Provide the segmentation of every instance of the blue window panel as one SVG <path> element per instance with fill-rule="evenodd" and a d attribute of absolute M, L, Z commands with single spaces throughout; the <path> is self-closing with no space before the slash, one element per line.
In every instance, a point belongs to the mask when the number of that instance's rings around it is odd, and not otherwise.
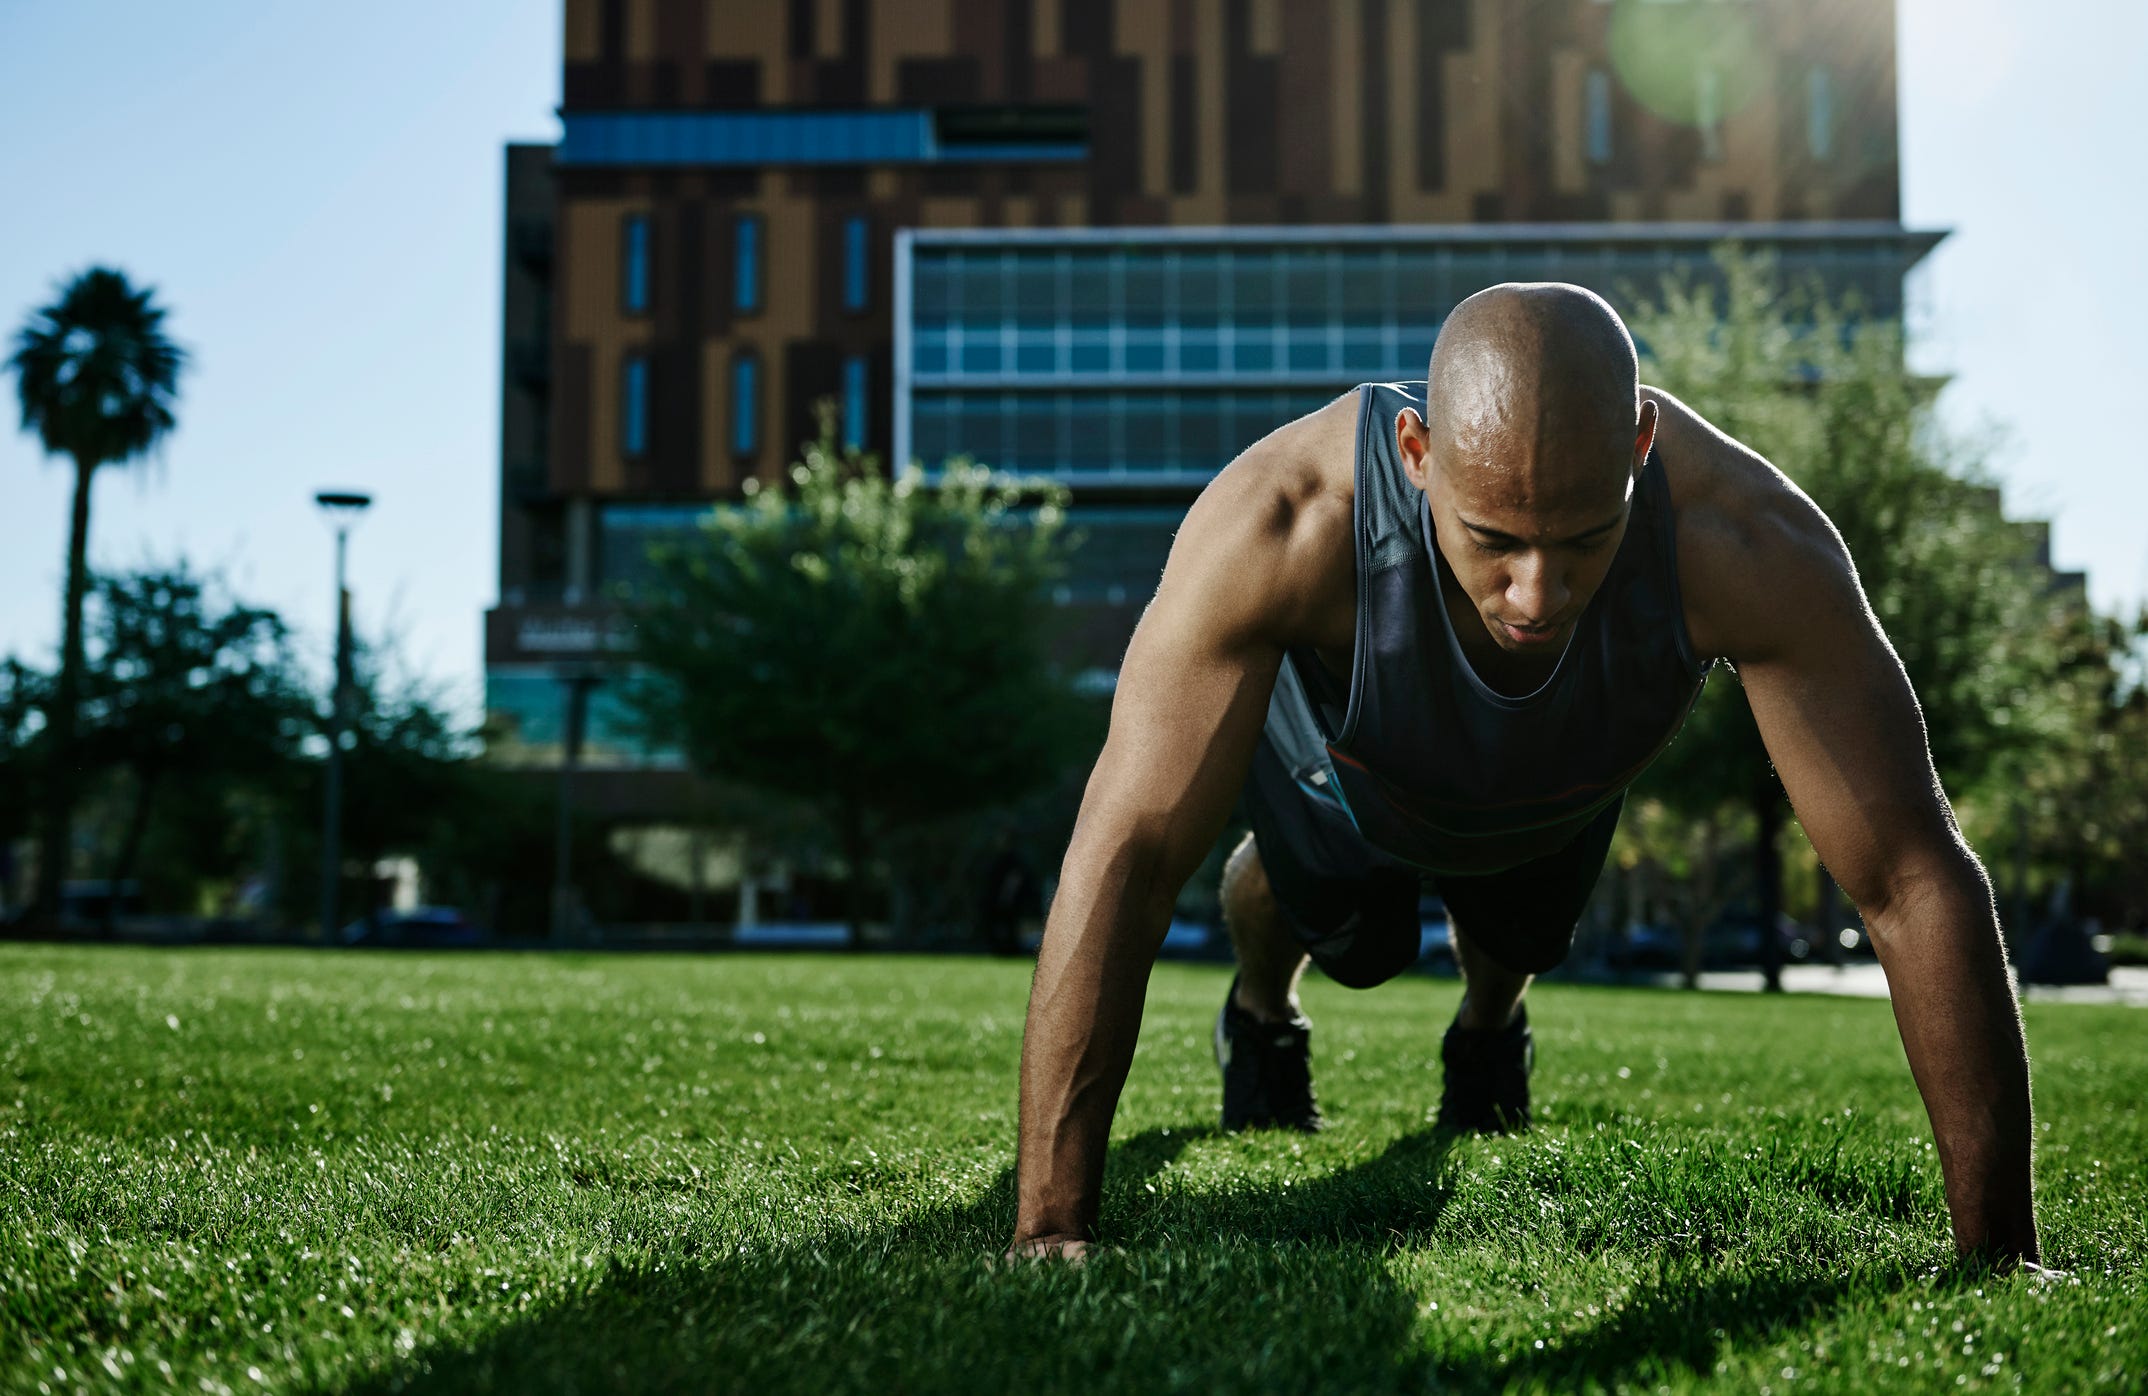
<path fill-rule="evenodd" d="M 798 111 L 571 113 L 562 117 L 563 133 L 553 158 L 561 166 L 733 166 L 1077 161 L 1087 158 L 1087 142 L 983 142 L 942 147 L 934 135 L 931 112 L 919 109 L 869 111 Z"/>
<path fill-rule="evenodd" d="M 984 339 L 965 339 L 961 352 L 960 370 L 965 373 L 997 374 L 1001 369 L 1001 348 L 998 338 L 994 337 Z"/>
<path fill-rule="evenodd" d="M 1161 373 L 1165 367 L 1165 347 L 1160 337 L 1147 334 L 1130 334 L 1127 340 L 1124 352 L 1124 367 L 1128 373 Z"/>
<path fill-rule="evenodd" d="M 1329 367 L 1327 338 L 1324 333 L 1317 331 L 1292 337 L 1287 343 L 1287 367 L 1293 371 L 1323 371 Z"/>
<path fill-rule="evenodd" d="M 1285 259 L 1284 293 L 1287 307 L 1286 321 L 1295 330 L 1307 330 L 1325 326 L 1334 315 L 1336 308 L 1331 302 L 1324 256 L 1316 259 L 1301 254 Z"/>
<path fill-rule="evenodd" d="M 921 461 L 936 466 L 953 451 L 952 421 L 953 405 L 944 395 L 920 396 L 914 403 L 912 422 L 912 452 Z"/>
<path fill-rule="evenodd" d="M 1232 363 L 1234 370 L 1242 372 L 1265 372 L 1274 370 L 1274 355 L 1271 341 L 1265 335 L 1254 339 L 1240 339 L 1234 345 Z"/>
<path fill-rule="evenodd" d="M 649 367 L 647 359 L 638 353 L 626 357 L 623 367 L 621 433 L 621 448 L 628 457 L 639 457 L 646 453 L 648 445 L 648 415 Z"/>
<path fill-rule="evenodd" d="M 1214 335 L 1196 337 L 1188 336 L 1180 342 L 1180 371 L 1186 373 L 1214 373 L 1221 369 L 1221 355 L 1220 344 Z"/>
<path fill-rule="evenodd" d="M 1070 451 L 1068 466 L 1073 471 L 1089 472 L 1107 470 L 1115 463 L 1111 445 L 1111 423 L 1109 411 L 1102 410 L 1104 400 L 1084 395 L 1079 408 L 1071 413 L 1069 423 Z"/>
<path fill-rule="evenodd" d="M 1376 332 L 1349 331 L 1345 333 L 1343 343 L 1343 368 L 1370 376 L 1384 374 L 1395 366 L 1388 364 L 1382 335 Z"/>
<path fill-rule="evenodd" d="M 648 312 L 650 289 L 650 237 L 649 220 L 646 215 L 636 214 L 625 217 L 622 230 L 622 307 L 627 313 L 638 314 Z"/>
<path fill-rule="evenodd" d="M 1165 323 L 1170 279 L 1166 274 L 1166 261 L 1160 256 L 1136 253 L 1122 256 L 1119 282 L 1119 312 L 1123 323 L 1136 328 L 1158 328 Z"/>
<path fill-rule="evenodd" d="M 1057 367 L 1056 345 L 1049 339 L 1026 336 L 1017 343 L 1015 370 L 1022 375 L 1048 375 L 1054 373 Z"/>
<path fill-rule="evenodd" d="M 763 219 L 758 215 L 744 215 L 735 220 L 734 243 L 733 309 L 740 314 L 757 313 L 761 308 Z"/>
<path fill-rule="evenodd" d="M 744 457 L 755 455 L 758 451 L 758 358 L 751 354 L 742 354 L 733 360 L 731 372 L 731 445 L 734 455 Z"/>
<path fill-rule="evenodd" d="M 859 451 L 866 447 L 868 439 L 868 367 L 866 357 L 853 355 L 844 361 L 843 378 L 842 444 L 846 450 Z"/>
<path fill-rule="evenodd" d="M 1585 82 L 1585 144 L 1589 163 L 1600 165 L 1610 163 L 1613 153 L 1611 77 L 1605 70 L 1595 69 L 1588 73 Z"/>
<path fill-rule="evenodd" d="M 943 259 L 927 255 L 916 255 L 914 259 L 911 286 L 911 313 L 920 323 L 947 318 L 951 305 L 952 275 Z"/>
<path fill-rule="evenodd" d="M 1398 351 L 1405 365 L 1410 367 L 1413 374 L 1428 367 L 1438 333 L 1438 323 L 1423 325 L 1405 323 L 1398 334 Z"/>
<path fill-rule="evenodd" d="M 1055 260 L 1050 258 L 1025 257 L 1017 261 L 1012 274 L 1013 290 L 1013 315 L 1025 326 L 1047 328 L 1057 323 L 1062 313 L 1059 294 L 1060 280 Z"/>
<path fill-rule="evenodd" d="M 1176 301 L 1178 322 L 1186 328 L 1216 328 L 1223 323 L 1223 259 L 1215 253 L 1190 252 L 1178 256 L 1176 266 Z"/>
<path fill-rule="evenodd" d="M 920 334 L 915 341 L 913 364 L 915 371 L 920 374 L 944 374 L 948 368 L 948 348 L 945 334 Z"/>
<path fill-rule="evenodd" d="M 845 310 L 854 313 L 868 309 L 870 294 L 870 225 L 865 217 L 851 217 L 845 220 L 843 235 L 843 305 Z"/>
<path fill-rule="evenodd" d="M 1276 260 L 1270 253 L 1232 253 L 1229 264 L 1228 283 L 1232 319 L 1242 327 L 1272 323 L 1280 310 L 1275 272 Z"/>
<path fill-rule="evenodd" d="M 1807 130 L 1808 150 L 1815 160 L 1826 160 L 1832 156 L 1834 141 L 1834 116 L 1833 85 L 1830 71 L 1826 67 L 1816 66 L 1809 71 L 1807 79 Z"/>
<path fill-rule="evenodd" d="M 1111 370 L 1109 339 L 1101 336 L 1089 337 L 1077 336 L 1071 346 L 1071 371 L 1075 373 L 1105 373 Z"/>

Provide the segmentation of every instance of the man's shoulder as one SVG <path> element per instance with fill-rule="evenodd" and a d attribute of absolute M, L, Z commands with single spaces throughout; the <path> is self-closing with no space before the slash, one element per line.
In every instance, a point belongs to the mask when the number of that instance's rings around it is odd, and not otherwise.
<path fill-rule="evenodd" d="M 1773 633 L 1786 610 L 1796 608 L 1798 590 L 1821 575 L 1849 567 L 1838 535 L 1824 513 L 1785 474 L 1759 454 L 1668 393 L 1644 387 L 1659 408 L 1657 444 L 1676 519 L 1678 562 L 1689 628 L 1697 653 L 1735 661 L 1755 638 Z"/>
<path fill-rule="evenodd" d="M 1348 595 L 1355 562 L 1352 517 L 1359 398 L 1354 391 L 1283 425 L 1250 446 L 1218 473 L 1194 504 L 1180 531 L 1165 578 L 1204 587 L 1228 587 L 1243 604 L 1258 608 L 1293 639 L 1334 590 L 1338 574 Z"/>

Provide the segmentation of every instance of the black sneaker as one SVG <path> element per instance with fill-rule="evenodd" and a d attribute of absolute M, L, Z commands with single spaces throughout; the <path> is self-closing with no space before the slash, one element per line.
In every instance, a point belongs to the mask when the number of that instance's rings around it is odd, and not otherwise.
<path fill-rule="evenodd" d="M 1236 977 L 1213 1030 L 1215 1054 L 1223 1073 L 1224 1092 L 1222 1122 L 1225 1131 L 1283 1127 L 1314 1133 L 1325 1127 L 1310 1082 L 1309 1022 L 1301 1018 L 1285 1023 L 1264 1023 L 1241 1009 L 1235 1002 Z"/>
<path fill-rule="evenodd" d="M 1525 1130 L 1530 1124 L 1529 1078 L 1533 1064 L 1533 1042 L 1524 1005 L 1510 1024 L 1498 1030 L 1465 1030 L 1457 1024 L 1449 1027 L 1443 1041 L 1444 1086 L 1437 1118 L 1439 1127 L 1457 1131 L 1494 1134 Z"/>

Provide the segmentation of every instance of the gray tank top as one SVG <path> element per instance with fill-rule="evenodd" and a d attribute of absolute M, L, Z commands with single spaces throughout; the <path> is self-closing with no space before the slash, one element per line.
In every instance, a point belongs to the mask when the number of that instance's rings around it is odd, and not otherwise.
<path fill-rule="evenodd" d="M 1434 543 L 1428 501 L 1405 476 L 1392 427 L 1404 406 L 1423 411 L 1423 382 L 1360 386 L 1354 509 L 1357 600 L 1353 669 L 1346 692 L 1309 649 L 1285 655 L 1264 732 L 1304 794 L 1335 807 L 1374 849 L 1431 873 L 1480 874 L 1500 871 L 1562 849 L 1669 744 L 1697 700 L 1710 666 L 1697 661 L 1687 635 L 1677 573 L 1673 514 L 1662 464 L 1652 452 L 1639 478 L 1621 547 L 1550 678 L 1532 694 L 1508 697 L 1485 684 L 1464 657 L 1441 593 L 1446 565 Z"/>

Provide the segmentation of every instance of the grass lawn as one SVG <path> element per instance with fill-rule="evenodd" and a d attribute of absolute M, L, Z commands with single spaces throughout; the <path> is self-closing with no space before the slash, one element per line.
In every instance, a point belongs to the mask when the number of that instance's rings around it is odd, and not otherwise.
<path fill-rule="evenodd" d="M 2032 1004 L 2045 1255 L 2069 1280 L 1976 1277 L 1952 1270 L 1936 1159 L 1884 1002 L 1545 987 L 1533 1000 L 1540 1126 L 1525 1138 L 1442 1144 L 1426 1125 L 1455 984 L 1414 978 L 1360 995 L 1309 976 L 1317 1080 L 1332 1128 L 1318 1138 L 1220 1135 L 1208 1029 L 1227 979 L 1217 967 L 1160 967 L 1108 1167 L 1105 1230 L 1118 1249 L 1086 1267 L 991 1267 L 1010 1232 L 1016 1073 L 1028 966 L 953 959 L 440 955 L 0 947 L 0 1389 L 743 1391 L 1725 1389 L 1731 1391 L 2148 1387 L 2148 1017 L 2128 1009 Z"/>

